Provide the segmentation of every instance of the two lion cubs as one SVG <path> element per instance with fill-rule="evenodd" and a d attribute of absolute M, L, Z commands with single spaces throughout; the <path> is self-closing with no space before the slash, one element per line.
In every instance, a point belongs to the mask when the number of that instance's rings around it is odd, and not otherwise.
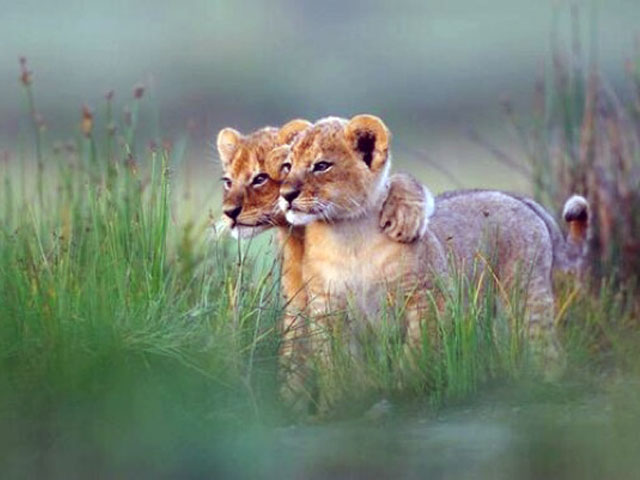
<path fill-rule="evenodd" d="M 543 371 L 554 371 L 562 366 L 562 351 L 556 339 L 551 269 L 577 270 L 584 256 L 589 216 L 586 199 L 577 195 L 567 200 L 563 215 L 570 228 L 566 239 L 549 213 L 532 200 L 497 191 L 461 191 L 442 194 L 434 199 L 428 190 L 407 175 L 389 176 L 391 135 L 385 124 L 375 116 L 361 114 L 349 120 L 331 117 L 313 124 L 297 119 L 279 129 L 266 128 L 245 136 L 228 127 L 219 133 L 217 144 L 224 171 L 223 212 L 233 234 L 240 236 L 252 235 L 271 227 L 277 228 L 283 251 L 283 287 L 289 306 L 284 322 L 285 341 L 282 355 L 295 363 L 291 340 L 308 334 L 308 328 L 326 327 L 330 311 L 343 310 L 352 299 L 366 319 L 377 317 L 384 298 L 406 304 L 405 327 L 407 346 L 418 349 L 424 326 L 429 330 L 428 306 L 454 273 L 473 279 L 485 268 L 506 288 L 522 288 L 525 293 L 526 328 Z M 312 319 L 308 326 L 297 313 L 306 311 Z M 319 344 L 313 345 L 316 352 L 326 348 Z"/>

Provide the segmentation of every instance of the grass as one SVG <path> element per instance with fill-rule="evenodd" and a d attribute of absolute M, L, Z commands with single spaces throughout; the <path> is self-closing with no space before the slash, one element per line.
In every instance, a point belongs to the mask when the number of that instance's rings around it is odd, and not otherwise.
<path fill-rule="evenodd" d="M 589 29 L 584 29 L 584 12 L 575 4 L 570 11 L 570 47 L 557 40 L 562 8 L 555 11 L 551 48 L 551 58 L 536 80 L 533 94 L 531 112 L 518 113 L 507 99 L 502 105 L 509 125 L 522 147 L 536 199 L 553 211 L 559 209 L 570 195 L 578 192 L 589 199 L 592 230 L 589 241 L 588 267 L 584 281 L 585 289 L 575 301 L 584 307 L 568 314 L 580 328 L 568 329 L 567 335 L 582 345 L 589 358 L 594 359 L 599 353 L 613 362 L 637 369 L 637 356 L 633 353 L 637 344 L 640 316 L 640 246 L 637 240 L 640 236 L 640 53 L 637 47 L 625 64 L 626 87 L 617 92 L 599 70 L 597 51 L 597 22 L 592 8 Z M 498 155 L 510 165 L 516 163 L 497 149 Z"/>
<path fill-rule="evenodd" d="M 241 257 L 230 242 L 207 242 L 204 227 L 183 227 L 172 220 L 171 164 L 177 161 L 167 149 L 134 154 L 131 142 L 117 148 L 116 139 L 107 135 L 107 148 L 88 126 L 72 147 L 59 152 L 43 149 L 43 170 L 25 163 L 6 166 L 2 189 L 3 204 L 0 234 L 0 422 L 2 432 L 2 447 L 17 469 L 39 476 L 56 464 L 56 450 L 83 439 L 76 454 L 81 457 L 105 451 L 124 456 L 122 463 L 133 461 L 150 445 L 169 449 L 176 434 L 180 437 L 192 429 L 203 432 L 259 420 L 271 408 L 264 398 L 274 386 L 277 340 L 273 327 L 281 309 L 273 285 L 254 287 L 253 266 L 249 258 Z M 127 139 L 133 137 L 134 123 L 121 127 Z M 131 440 L 118 445 L 119 431 L 131 433 Z M 31 452 L 39 452 L 40 464 L 32 462 Z M 33 179 L 22 185 L 15 178 Z M 118 154 L 108 158 L 106 152 L 117 150 Z"/>
<path fill-rule="evenodd" d="M 29 162 L 5 163 L 0 214 L 0 427 L 0 451 L 6 455 L 8 471 L 35 477 L 65 475 L 72 464 L 75 477 L 98 472 L 114 476 L 144 471 L 146 476 L 216 472 L 229 456 L 240 454 L 228 442 L 227 432 L 288 423 L 296 419 L 279 403 L 277 379 L 278 321 L 282 314 L 277 263 L 263 260 L 275 258 L 274 249 L 262 240 L 242 244 L 226 238 L 210 238 L 208 219 L 186 214 L 176 193 L 181 149 L 166 145 L 140 148 L 137 117 L 144 105 L 143 92 L 137 88 L 127 117 L 116 126 L 112 95 L 106 95 L 105 132 L 97 132 L 93 111 L 84 107 L 78 140 L 61 148 L 48 147 L 43 137 L 26 60 L 21 65 L 36 154 L 35 174 Z M 398 330 L 402 307 L 384 309 L 379 324 L 351 335 L 340 335 L 352 326 L 338 322 L 332 338 L 334 352 L 332 368 L 318 372 L 336 400 L 334 417 L 355 418 L 384 397 L 397 406 L 432 411 L 470 398 L 490 386 L 536 382 L 529 374 L 528 351 L 522 332 L 521 292 L 503 292 L 496 283 L 485 278 L 473 285 L 461 278 L 445 299 L 446 309 L 436 317 L 441 338 L 437 345 L 425 337 L 423 355 L 407 370 Z M 570 278 L 558 279 L 558 317 L 569 358 L 568 378 L 599 382 L 593 372 L 638 372 L 635 272 L 619 275 L 626 263 L 619 255 L 627 234 L 638 226 L 631 213 L 607 225 L 597 202 L 610 190 L 577 183 L 574 176 L 591 167 L 571 153 L 588 138 L 594 110 L 564 112 L 561 106 L 581 104 L 576 89 L 583 89 L 586 104 L 595 89 L 572 80 L 572 90 L 547 93 L 551 113 L 534 114 L 535 143 L 529 153 L 540 198 L 557 201 L 569 188 L 588 194 L 595 207 L 597 247 L 592 262 L 595 281 L 587 290 Z M 614 194 L 626 184 L 630 212 L 636 207 L 631 175 L 618 175 Z M 552 141 L 559 117 L 566 137 L 560 157 L 552 155 Z M 553 176 L 557 168 L 572 174 Z M 638 163 L 638 149 L 628 157 Z M 614 174 L 618 164 L 607 164 Z"/>
<path fill-rule="evenodd" d="M 571 8 L 571 47 L 566 47 L 558 39 L 557 33 L 552 36 L 552 53 L 550 62 L 536 80 L 531 111 L 524 115 L 517 115 L 508 99 L 503 105 L 506 116 L 523 149 L 537 200 L 553 209 L 559 208 L 572 193 L 584 194 L 590 200 L 593 230 L 590 243 L 590 264 L 592 276 L 596 280 L 612 276 L 628 285 L 637 285 L 640 267 L 640 140 L 640 53 L 637 49 L 625 65 L 627 85 L 621 93 L 616 92 L 608 81 L 600 74 L 597 53 L 596 22 L 591 18 L 589 49 L 584 47 L 583 16 L 576 4 Z M 553 24 L 558 29 L 559 11 Z"/>

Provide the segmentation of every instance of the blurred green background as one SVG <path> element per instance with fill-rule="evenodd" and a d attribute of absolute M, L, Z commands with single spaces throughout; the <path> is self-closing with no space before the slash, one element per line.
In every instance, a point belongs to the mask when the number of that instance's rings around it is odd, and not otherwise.
<path fill-rule="evenodd" d="M 229 125 L 245 132 L 296 117 L 348 116 L 365 111 L 382 116 L 394 134 L 393 150 L 398 169 L 409 170 L 437 192 L 463 185 L 530 191 L 532 180 L 505 166 L 491 151 L 473 140 L 473 130 L 519 162 L 525 162 L 521 143 L 501 111 L 507 96 L 527 127 L 537 121 L 531 113 L 536 79 L 542 75 L 553 85 L 551 47 L 555 39 L 567 54 L 576 31 L 583 59 L 596 57 L 607 86 L 626 104 L 625 58 L 639 53 L 640 0 L 576 1 L 0 1 L 0 478 L 637 478 L 640 390 L 634 322 L 628 330 L 622 288 L 589 293 L 566 315 L 568 331 L 593 349 L 576 350 L 576 379 L 569 377 L 562 385 L 500 385 L 500 375 L 486 390 L 440 408 L 416 391 L 415 404 L 392 403 L 390 413 L 323 425 L 283 426 L 288 423 L 274 400 L 275 342 L 272 334 L 263 341 L 259 321 L 274 322 L 278 311 L 269 301 L 271 320 L 261 320 L 263 291 L 249 274 L 241 329 L 236 324 L 236 291 L 244 291 L 234 250 L 217 250 L 206 241 L 208 218 L 193 221 L 220 207 L 217 156 L 213 144 L 218 129 Z M 120 213 L 129 205 L 129 196 L 116 197 L 115 208 L 87 174 L 94 139 L 102 159 L 106 143 L 104 93 L 113 90 L 120 129 L 125 108 L 132 105 L 133 85 L 145 84 L 140 104 L 141 131 L 133 147 L 142 167 L 150 155 L 145 142 L 166 138 L 173 142 L 180 175 L 169 176 L 181 210 L 171 211 L 168 260 L 163 229 L 165 214 L 136 184 L 125 184 L 144 199 L 152 230 Z M 19 57 L 33 70 L 37 111 L 44 116 L 45 206 L 51 214 L 38 221 L 26 206 L 37 203 L 30 193 L 35 163 L 13 169 L 34 153 L 33 127 L 19 79 Z M 52 270 L 42 242 L 55 253 L 64 236 L 50 235 L 66 225 L 71 204 L 74 247 L 58 251 L 61 259 Z M 541 141 L 547 148 L 533 162 L 559 147 L 572 148 L 555 137 L 558 111 Z M 273 264 L 267 236 L 255 243 L 257 273 Z M 94 137 L 84 138 L 80 132 L 81 106 L 86 103 L 95 113 Z M 71 182 L 68 199 L 54 186 L 56 170 Z M 54 144 L 72 139 L 73 153 L 52 154 Z M 85 210 L 87 200 L 96 199 L 99 209 Z M 129 162 L 119 175 L 129 182 Z M 86 228 L 85 217 L 103 230 Z"/>
<path fill-rule="evenodd" d="M 457 186 L 432 164 L 448 167 L 464 185 L 512 186 L 514 173 L 495 168 L 493 179 L 478 174 L 493 165 L 491 155 L 468 139 L 468 129 L 475 128 L 509 151 L 512 145 L 500 114 L 500 99 L 507 94 L 516 105 L 530 105 L 535 77 L 543 73 L 553 35 L 570 46 L 571 12 L 567 2 L 509 0 L 479 1 L 343 1 L 275 0 L 259 2 L 217 1 L 164 2 L 147 0 L 99 2 L 68 0 L 52 2 L 28 0 L 20 2 L 0 1 L 2 42 L 0 53 L 0 133 L 3 143 L 11 143 L 21 128 L 23 102 L 17 83 L 17 57 L 24 54 L 35 73 L 36 99 L 53 140 L 79 123 L 79 108 L 83 102 L 94 108 L 102 107 L 104 93 L 114 88 L 118 103 L 130 98 L 132 86 L 140 81 L 148 86 L 150 123 L 156 134 L 172 137 L 188 129 L 193 139 L 190 163 L 216 156 L 210 147 L 216 131 L 228 124 L 246 132 L 266 124 L 278 125 L 297 115 L 312 120 L 328 115 L 350 116 L 364 111 L 380 115 L 394 132 L 396 159 L 404 169 L 414 169 L 437 189 Z M 640 4 L 636 0 L 578 1 L 583 49 L 595 38 L 600 65 L 610 82 L 620 84 L 625 56 L 632 52 Z M 411 166 L 409 161 L 420 161 L 426 170 Z"/>

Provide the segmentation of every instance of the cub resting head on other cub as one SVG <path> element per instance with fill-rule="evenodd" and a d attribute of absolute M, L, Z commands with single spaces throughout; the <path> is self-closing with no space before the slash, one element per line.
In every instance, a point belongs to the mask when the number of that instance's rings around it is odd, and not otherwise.
<path fill-rule="evenodd" d="M 289 225 L 277 203 L 281 184 L 288 172 L 291 165 L 285 161 L 288 151 L 285 146 L 312 125 L 305 120 L 297 119 L 289 122 L 280 128 L 266 127 L 245 136 L 233 128 L 224 128 L 218 133 L 217 146 L 224 173 L 223 213 L 224 219 L 234 237 L 251 237 L 272 227 L 276 228 L 282 256 L 282 286 L 287 305 L 281 326 L 283 341 L 280 353 L 282 375 L 284 379 L 283 395 L 293 403 L 297 402 L 296 391 L 301 392 L 304 374 L 294 369 L 304 364 L 304 341 L 308 335 L 304 323 L 298 314 L 305 309 L 307 300 L 302 271 L 305 228 Z M 395 175 L 389 181 L 389 194 L 393 199 L 387 208 L 383 208 L 379 216 L 379 229 L 395 243 L 412 243 L 425 232 L 428 214 L 432 211 L 428 202 L 430 197 L 420 184 L 407 175 Z"/>
<path fill-rule="evenodd" d="M 217 139 L 217 147 L 223 170 L 223 220 L 230 229 L 232 236 L 243 238 L 258 234 L 272 227 L 287 227 L 291 226 L 278 206 L 279 189 L 290 168 L 286 158 L 288 151 L 285 147 L 301 132 L 312 126 L 310 122 L 296 118 L 280 128 L 266 127 L 245 135 L 230 127 L 220 130 Z M 379 224 L 382 231 L 396 242 L 411 243 L 420 237 L 426 228 L 427 219 L 433 210 L 431 195 L 411 176 L 404 174 L 395 174 L 389 180 L 389 195 L 394 201 L 380 212 Z"/>

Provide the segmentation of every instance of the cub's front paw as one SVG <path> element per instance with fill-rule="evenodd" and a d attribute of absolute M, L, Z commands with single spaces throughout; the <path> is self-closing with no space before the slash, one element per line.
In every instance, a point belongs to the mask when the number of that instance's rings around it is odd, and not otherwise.
<path fill-rule="evenodd" d="M 422 235 L 425 224 L 424 206 L 422 202 L 409 201 L 405 198 L 398 199 L 390 195 L 385 202 L 380 216 L 379 225 L 381 229 L 384 233 L 395 241 L 402 243 L 410 243 L 415 241 Z"/>
<path fill-rule="evenodd" d="M 412 177 L 405 174 L 395 174 L 389 178 L 389 190 L 380 213 L 379 226 L 386 235 L 395 241 L 402 243 L 410 243 L 415 241 L 423 235 L 426 230 L 428 218 L 434 211 L 434 199 L 429 190 Z"/>

